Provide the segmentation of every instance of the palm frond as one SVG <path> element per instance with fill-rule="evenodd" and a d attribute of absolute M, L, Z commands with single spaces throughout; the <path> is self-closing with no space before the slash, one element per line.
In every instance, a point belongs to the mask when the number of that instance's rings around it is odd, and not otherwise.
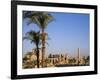
<path fill-rule="evenodd" d="M 23 18 L 30 18 L 30 22 L 27 24 L 33 23 L 37 25 L 42 29 L 45 29 L 49 23 L 53 21 L 54 19 L 54 18 L 51 14 L 47 12 L 43 12 L 31 11 L 24 11 L 23 14 Z"/>
<path fill-rule="evenodd" d="M 40 15 L 40 12 L 34 11 L 23 11 L 23 19 L 28 18 L 33 18 L 31 17 L 36 16 Z"/>
<path fill-rule="evenodd" d="M 44 18 L 44 25 L 45 27 L 51 22 L 55 19 L 54 18 L 51 14 L 48 13 L 45 13 L 44 16 L 45 20 Z"/>
<path fill-rule="evenodd" d="M 33 43 L 37 45 L 39 45 L 39 44 L 41 40 L 40 35 L 41 37 L 40 32 L 41 31 L 36 32 L 32 30 L 28 32 L 24 35 L 26 35 L 23 39 L 23 40 L 26 39 L 31 41 L 31 43 Z"/>

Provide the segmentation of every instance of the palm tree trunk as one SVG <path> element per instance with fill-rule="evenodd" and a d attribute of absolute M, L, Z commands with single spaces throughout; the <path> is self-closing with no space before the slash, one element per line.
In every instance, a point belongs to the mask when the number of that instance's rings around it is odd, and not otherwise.
<path fill-rule="evenodd" d="M 36 49 L 37 49 L 37 68 L 39 68 L 39 50 L 38 45 Z"/>
<path fill-rule="evenodd" d="M 45 57 L 45 33 L 43 28 L 42 30 L 42 67 L 44 67 Z"/>

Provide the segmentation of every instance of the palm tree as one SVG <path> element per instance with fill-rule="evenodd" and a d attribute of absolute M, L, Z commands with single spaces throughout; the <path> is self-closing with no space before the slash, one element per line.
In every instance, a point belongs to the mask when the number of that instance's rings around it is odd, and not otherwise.
<path fill-rule="evenodd" d="M 74 57 L 72 60 L 75 65 L 76 60 Z"/>
<path fill-rule="evenodd" d="M 45 59 L 44 60 L 45 56 L 45 49 L 46 37 L 47 32 L 46 34 L 45 31 L 45 30 L 48 24 L 54 20 L 53 16 L 47 12 L 38 12 L 31 11 L 27 12 L 24 12 L 23 17 L 26 18 L 26 17 L 30 19 L 29 24 L 32 23 L 34 23 L 39 26 L 42 36 L 42 67 L 44 67 L 44 63 Z"/>
<path fill-rule="evenodd" d="M 83 64 L 86 65 L 87 60 L 85 56 L 83 56 L 82 60 L 83 58 Z"/>
<path fill-rule="evenodd" d="M 89 65 L 90 61 L 90 56 L 87 56 L 86 60 L 88 65 Z"/>
<path fill-rule="evenodd" d="M 25 37 L 23 38 L 26 39 L 27 39 L 31 41 L 31 43 L 34 43 L 36 47 L 37 60 L 37 68 L 39 68 L 39 45 L 41 41 L 40 42 L 41 38 L 40 31 L 36 32 L 32 30 L 29 32 L 27 32 Z"/>

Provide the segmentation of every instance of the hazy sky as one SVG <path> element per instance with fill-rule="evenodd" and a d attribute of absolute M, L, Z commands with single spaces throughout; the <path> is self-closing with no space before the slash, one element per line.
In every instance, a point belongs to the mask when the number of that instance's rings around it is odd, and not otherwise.
<path fill-rule="evenodd" d="M 70 55 L 76 55 L 77 53 L 77 48 L 80 48 L 80 53 L 83 55 L 89 55 L 89 14 L 85 14 L 71 13 L 52 13 L 54 12 L 51 13 L 52 15 L 55 19 L 53 22 L 49 23 L 45 31 L 49 34 L 50 40 L 46 41 L 50 44 L 48 45 L 50 46 L 46 45 L 46 50 L 47 54 L 52 53 L 56 54 L 57 53 L 64 53 L 64 54 L 66 53 Z M 23 38 L 25 35 L 25 33 L 31 30 L 35 30 L 38 31 L 39 29 L 39 27 L 35 24 L 33 24 L 27 25 L 28 19 L 24 19 L 23 22 Z M 35 45 L 30 43 L 30 42 L 31 41 L 25 40 L 23 42 L 23 54 L 27 53 L 27 52 L 32 50 L 33 47 L 35 47 Z"/>

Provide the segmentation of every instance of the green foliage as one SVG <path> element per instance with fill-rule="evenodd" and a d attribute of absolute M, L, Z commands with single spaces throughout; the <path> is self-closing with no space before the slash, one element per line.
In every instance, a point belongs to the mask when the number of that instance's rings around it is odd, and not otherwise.
<path fill-rule="evenodd" d="M 27 39 L 31 41 L 31 43 L 34 43 L 36 47 L 37 60 L 37 66 L 39 69 L 39 45 L 41 41 L 41 38 L 40 31 L 36 32 L 32 30 L 28 32 L 27 32 L 25 37 L 22 39 Z"/>
<path fill-rule="evenodd" d="M 69 64 L 72 64 L 76 62 L 76 59 L 74 58 L 70 59 L 68 59 Z"/>
<path fill-rule="evenodd" d="M 39 26 L 41 31 L 41 37 L 40 34 L 36 33 L 36 35 L 33 31 L 28 33 L 28 37 L 25 38 L 31 40 L 31 43 L 35 42 L 34 43 L 36 44 L 36 48 L 38 44 L 39 46 L 40 42 L 40 38 L 42 41 L 42 66 L 43 68 L 43 63 L 44 57 L 43 52 L 45 55 L 45 49 L 44 49 L 46 41 L 44 40 L 48 39 L 47 37 L 46 39 L 47 33 L 44 32 L 44 30 L 47 26 L 48 24 L 54 20 L 53 16 L 47 12 L 40 12 L 34 11 L 36 12 L 32 11 L 24 11 L 23 14 L 23 19 L 27 18 L 31 19 L 30 20 L 28 24 L 33 23 Z M 39 31 L 39 33 L 40 33 L 40 32 Z M 32 36 L 33 35 L 35 36 Z"/>
<path fill-rule="evenodd" d="M 32 11 L 27 11 L 25 12 L 24 10 L 23 14 L 23 18 L 29 18 L 30 20 L 29 24 L 32 23 L 36 24 L 37 25 L 42 29 L 45 29 L 47 27 L 48 23 L 52 22 L 54 19 L 52 15 L 47 12 L 38 12 L 34 11 L 36 12 Z"/>
<path fill-rule="evenodd" d="M 31 40 L 30 41 L 31 43 L 35 43 L 36 47 L 37 46 L 41 43 L 41 38 L 40 31 L 36 32 L 32 30 L 28 32 L 27 32 L 25 37 L 23 39 Z"/>

